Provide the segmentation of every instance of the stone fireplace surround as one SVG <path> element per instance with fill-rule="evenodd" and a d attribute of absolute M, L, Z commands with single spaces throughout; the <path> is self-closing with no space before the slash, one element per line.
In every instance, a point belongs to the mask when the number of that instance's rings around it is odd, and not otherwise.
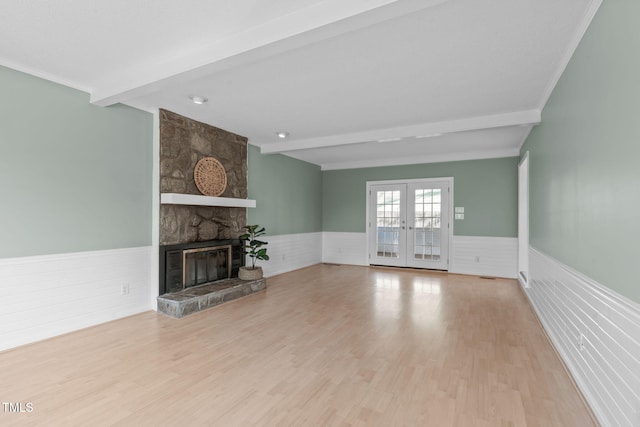
<path fill-rule="evenodd" d="M 194 179 L 194 169 L 197 162 L 204 157 L 213 157 L 219 160 L 225 168 L 227 176 L 227 188 L 220 197 L 228 197 L 246 199 L 248 194 L 247 173 L 247 138 L 232 133 L 188 118 L 166 110 L 160 110 L 160 193 L 201 194 L 196 187 Z M 160 245 L 180 244 L 211 240 L 223 240 L 234 239 L 241 235 L 246 224 L 246 208 L 178 205 L 161 204 L 160 209 L 160 228 L 159 239 Z"/>
<path fill-rule="evenodd" d="M 160 209 L 159 256 L 160 274 L 158 310 L 173 317 L 179 317 L 266 288 L 265 280 L 243 283 L 237 277 L 238 268 L 244 264 L 244 257 L 241 252 L 238 237 L 243 234 L 246 223 L 246 208 L 161 204 Z M 194 169 L 197 162 L 204 157 L 214 157 L 222 163 L 227 175 L 227 189 L 219 196 L 246 199 L 248 194 L 247 175 L 247 138 L 188 118 L 166 110 L 160 110 L 160 192 L 200 195 L 194 180 Z M 192 287 L 176 292 L 175 283 L 170 287 L 167 255 L 181 250 L 228 244 L 233 246 L 232 278 Z"/>

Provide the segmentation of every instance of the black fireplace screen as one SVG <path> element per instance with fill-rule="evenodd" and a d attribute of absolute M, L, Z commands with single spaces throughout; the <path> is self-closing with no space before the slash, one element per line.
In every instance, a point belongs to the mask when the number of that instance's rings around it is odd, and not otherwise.
<path fill-rule="evenodd" d="M 237 277 L 239 268 L 244 265 L 244 255 L 241 241 L 237 239 L 215 240 L 163 246 L 160 246 L 160 258 L 159 262 L 160 272 L 159 295 L 183 290 L 187 287 L 200 285 L 223 279 Z"/>
<path fill-rule="evenodd" d="M 232 247 L 229 245 L 225 246 L 209 247 L 195 249 L 183 250 L 183 287 L 190 287 L 232 277 L 231 276 L 231 269 Z"/>

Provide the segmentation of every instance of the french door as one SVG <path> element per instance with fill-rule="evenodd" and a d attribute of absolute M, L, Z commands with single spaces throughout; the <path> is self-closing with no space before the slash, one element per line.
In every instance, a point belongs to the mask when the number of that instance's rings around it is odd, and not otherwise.
<path fill-rule="evenodd" d="M 448 270 L 448 260 L 450 209 L 449 204 L 451 181 L 447 180 L 421 180 L 402 183 L 378 184 L 372 183 L 369 187 L 369 215 L 368 224 L 369 264 Z"/>

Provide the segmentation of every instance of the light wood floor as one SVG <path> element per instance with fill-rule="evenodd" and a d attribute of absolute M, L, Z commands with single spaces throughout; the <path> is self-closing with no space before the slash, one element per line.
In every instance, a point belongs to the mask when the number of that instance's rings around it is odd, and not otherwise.
<path fill-rule="evenodd" d="M 32 402 L 33 413 L 0 413 L 0 425 L 92 426 L 111 425 L 144 426 L 329 426 L 593 426 L 592 419 L 536 320 L 515 280 L 489 280 L 468 276 L 377 268 L 319 265 L 269 279 L 268 290 L 179 320 L 149 312 L 9 351 L 0 354 L 0 402 Z"/>

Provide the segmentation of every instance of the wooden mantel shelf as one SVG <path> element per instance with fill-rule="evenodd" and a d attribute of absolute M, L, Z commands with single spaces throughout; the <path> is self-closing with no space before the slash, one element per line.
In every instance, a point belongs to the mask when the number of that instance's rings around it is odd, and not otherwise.
<path fill-rule="evenodd" d="M 256 208 L 256 201 L 251 199 L 245 199 L 222 197 L 215 197 L 199 195 L 172 193 L 161 193 L 161 204 L 197 205 L 202 206 L 238 207 L 252 208 Z"/>

